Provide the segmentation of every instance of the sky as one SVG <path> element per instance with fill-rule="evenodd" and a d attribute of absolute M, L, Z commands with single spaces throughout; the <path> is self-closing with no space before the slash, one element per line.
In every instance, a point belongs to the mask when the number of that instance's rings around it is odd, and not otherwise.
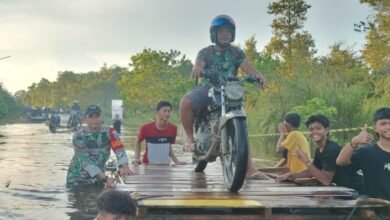
<path fill-rule="evenodd" d="M 131 56 L 140 52 L 145 48 L 166 51 L 173 49 L 180 51 L 193 61 L 198 51 L 211 43 L 209 39 L 209 26 L 212 19 L 219 14 L 229 14 L 235 21 L 237 26 L 235 43 L 242 45 L 250 36 L 254 35 L 257 42 L 257 48 L 260 52 L 272 37 L 272 30 L 270 26 L 274 17 L 267 13 L 268 0 L 109 0 L 0 0 L 0 57 L 12 56 L 9 58 L 0 60 L 0 81 L 7 90 L 12 93 L 22 89 L 26 90 L 31 84 L 45 78 L 51 81 L 56 81 L 58 72 L 68 70 L 78 73 L 82 72 L 97 71 L 105 64 L 127 67 Z M 337 42 L 342 42 L 357 51 L 361 49 L 365 42 L 364 34 L 353 31 L 353 24 L 366 18 L 373 12 L 367 5 L 360 4 L 358 0 L 306 0 L 312 6 L 308 11 L 304 29 L 310 32 L 315 42 L 319 55 L 326 55 L 329 51 L 329 46 Z"/>

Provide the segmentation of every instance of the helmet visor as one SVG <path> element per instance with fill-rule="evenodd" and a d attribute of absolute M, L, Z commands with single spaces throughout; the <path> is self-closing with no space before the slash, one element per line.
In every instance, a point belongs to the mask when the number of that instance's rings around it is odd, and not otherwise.
<path fill-rule="evenodd" d="M 227 18 L 219 18 L 214 20 L 213 19 L 211 26 L 212 27 L 220 27 L 218 26 L 228 25 L 233 27 L 233 25 L 229 19 Z"/>

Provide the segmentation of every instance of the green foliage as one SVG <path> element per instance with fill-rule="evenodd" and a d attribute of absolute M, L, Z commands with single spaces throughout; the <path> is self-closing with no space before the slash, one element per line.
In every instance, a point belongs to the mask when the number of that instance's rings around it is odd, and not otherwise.
<path fill-rule="evenodd" d="M 9 108 L 8 110 L 8 105 L 4 96 L 5 96 L 5 95 L 4 91 L 1 91 L 0 94 L 0 119 L 4 117 L 8 114 Z"/>
<path fill-rule="evenodd" d="M 321 114 L 327 116 L 328 118 L 332 118 L 333 116 L 337 114 L 337 110 L 334 106 L 329 106 L 324 100 L 317 97 L 314 98 L 309 100 L 304 103 L 306 104 L 302 105 L 296 106 L 292 108 L 292 112 L 298 113 L 302 118 L 302 121 L 306 121 L 306 120 L 310 115 L 317 114 Z"/>
<path fill-rule="evenodd" d="M 316 52 L 314 48 L 314 41 L 309 33 L 305 31 L 301 31 L 304 25 L 304 21 L 306 20 L 306 13 L 311 6 L 307 4 L 304 0 L 278 0 L 269 4 L 268 9 L 268 13 L 276 16 L 271 25 L 274 35 L 266 47 L 266 52 L 282 58 L 285 62 L 286 70 L 284 71 L 288 77 L 295 73 L 293 67 L 294 63 L 309 63 L 311 59 Z"/>
<path fill-rule="evenodd" d="M 370 116 L 377 109 L 386 106 L 388 107 L 390 102 L 390 78 L 389 74 L 390 70 L 390 65 L 370 75 L 369 80 L 369 81 L 371 88 L 371 93 L 369 93 L 369 98 L 364 104 L 364 109 L 368 112 L 370 112 Z"/>
<path fill-rule="evenodd" d="M 371 120 L 372 114 L 377 108 L 390 105 L 390 46 L 389 1 L 371 0 L 361 0 L 362 3 L 367 3 L 374 8 L 375 15 L 372 21 L 366 38 L 367 42 L 361 54 L 342 43 L 334 43 L 330 48 L 330 53 L 321 57 L 315 57 L 316 49 L 311 34 L 303 30 L 306 14 L 310 7 L 304 0 L 276 0 L 269 4 L 268 13 L 276 16 L 271 25 L 274 35 L 263 51 L 258 51 L 256 47 L 257 41 L 253 35 L 245 42 L 243 50 L 250 63 L 265 75 L 268 87 L 263 91 L 248 84 L 247 89 L 248 93 L 245 102 L 249 134 L 277 133 L 277 126 L 285 114 L 294 111 L 302 115 L 303 121 L 311 114 L 321 113 L 329 117 L 332 128 L 349 128 L 360 127 Z M 60 72 L 56 82 L 50 82 L 45 79 L 31 85 L 27 92 L 19 91 L 14 98 L 30 105 L 56 107 L 69 106 L 75 98 L 83 105 L 95 103 L 108 107 L 112 98 L 120 98 L 124 100 L 125 112 L 134 116 L 131 122 L 142 123 L 153 118 L 152 109 L 157 102 L 164 99 L 172 102 L 175 110 L 178 108 L 181 97 L 193 88 L 193 83 L 188 76 L 193 64 L 178 51 L 172 50 L 167 52 L 146 49 L 130 57 L 130 68 L 103 66 L 99 72 L 91 72 L 79 74 L 69 71 Z M 278 139 L 273 136 L 269 138 L 250 138 L 251 144 L 254 148 L 261 146 L 267 156 L 275 156 L 273 147 Z M 355 133 L 355 132 L 332 134 L 332 138 L 342 143 Z M 0 92 L 0 117 L 8 111 L 4 101 L 4 94 Z M 173 115 L 172 121 L 178 122 L 177 115 Z M 257 154 L 255 149 L 251 152 Z"/>
<path fill-rule="evenodd" d="M 21 111 L 22 107 L 21 105 L 17 103 L 13 97 L 2 87 L 1 82 L 0 84 L 0 120 L 2 120 L 8 117 L 15 116 L 13 115 L 17 114 Z"/>
<path fill-rule="evenodd" d="M 191 63 L 185 56 L 181 56 L 180 52 L 173 50 L 167 52 L 157 51 L 149 49 L 145 49 L 141 52 L 131 57 L 130 71 L 124 71 L 118 83 L 121 96 L 125 101 L 127 109 L 134 113 L 138 111 L 146 112 L 153 108 L 158 101 L 163 100 L 167 100 L 171 102 L 175 108 L 177 108 L 181 98 L 185 93 L 191 89 L 191 81 L 188 76 L 192 67 Z"/>
<path fill-rule="evenodd" d="M 111 108 L 111 99 L 119 99 L 119 90 L 116 85 L 121 73 L 126 69 L 116 66 L 107 67 L 105 64 L 98 72 L 79 73 L 79 74 L 69 71 L 59 72 L 56 81 L 51 82 L 46 79 L 42 78 L 39 83 L 33 83 L 26 92 L 21 91 L 14 95 L 19 99 L 23 99 L 23 103 L 29 105 L 37 107 L 49 107 L 54 109 L 59 107 L 66 108 L 70 108 L 73 103 L 73 100 L 78 100 L 80 103 L 82 108 L 84 108 L 91 104 L 98 104 L 107 112 L 109 112 Z"/>
<path fill-rule="evenodd" d="M 340 43 L 331 46 L 331 52 L 326 56 L 317 58 L 305 63 L 305 62 L 294 63 L 293 67 L 295 71 L 293 75 L 286 77 L 287 67 L 282 60 L 271 72 L 267 74 L 268 88 L 263 92 L 258 95 L 257 99 L 252 98 L 251 108 L 247 108 L 249 134 L 264 134 L 277 132 L 277 124 L 282 121 L 284 115 L 289 112 L 298 112 L 302 117 L 304 122 L 309 115 L 317 113 L 321 113 L 328 116 L 331 121 L 332 128 L 348 128 L 361 127 L 365 123 L 370 121 L 371 115 L 375 108 L 383 106 L 389 103 L 389 93 L 390 89 L 388 69 L 384 69 L 379 73 L 369 75 L 369 69 L 364 65 L 361 57 L 354 51 Z M 273 146 L 277 140 L 273 137 L 251 138 L 252 145 L 259 146 Z M 353 135 L 353 132 L 347 133 L 336 133 L 333 138 L 342 143 Z M 306 130 L 303 126 L 301 130 Z"/>
<path fill-rule="evenodd" d="M 372 7 L 375 14 L 367 21 L 368 25 L 364 25 L 364 30 L 368 30 L 366 37 L 367 41 L 362 51 L 363 56 L 365 60 L 370 66 L 374 71 L 376 71 L 382 68 L 386 65 L 389 65 L 390 61 L 390 5 L 389 1 L 377 0 L 361 0 L 362 3 L 367 3 Z M 360 23 L 364 24 L 367 22 L 362 22 Z"/>

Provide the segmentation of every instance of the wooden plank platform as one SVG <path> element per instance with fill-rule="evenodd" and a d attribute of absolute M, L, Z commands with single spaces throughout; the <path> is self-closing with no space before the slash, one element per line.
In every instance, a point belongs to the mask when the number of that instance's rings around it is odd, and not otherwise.
<path fill-rule="evenodd" d="M 138 175 L 121 178 L 122 184 L 118 184 L 117 189 L 130 192 L 138 207 L 137 219 L 255 219 L 345 219 L 349 213 L 356 205 L 355 199 L 358 194 L 353 190 L 345 187 L 305 186 L 299 186 L 293 183 L 277 183 L 273 179 L 267 180 L 247 179 L 240 191 L 236 193 L 229 192 L 224 186 L 221 167 L 217 162 L 207 167 L 204 173 L 194 173 L 192 165 L 168 166 L 141 165 L 134 168 Z"/>

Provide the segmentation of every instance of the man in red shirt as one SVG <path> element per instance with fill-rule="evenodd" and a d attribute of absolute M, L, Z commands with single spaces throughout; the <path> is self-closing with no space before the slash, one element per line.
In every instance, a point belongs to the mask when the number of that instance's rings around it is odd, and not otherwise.
<path fill-rule="evenodd" d="M 136 142 L 135 147 L 135 157 L 134 164 L 141 164 L 140 156 L 141 144 L 143 140 L 146 140 L 146 148 L 145 152 L 143 156 L 142 163 L 149 164 L 165 164 L 169 165 L 171 159 L 176 164 L 186 164 L 186 162 L 180 161 L 177 159 L 172 150 L 171 144 L 175 143 L 177 132 L 177 126 L 169 123 L 170 113 L 172 109 L 172 105 L 167 101 L 160 101 L 157 105 L 155 111 L 155 121 L 144 125 L 140 128 Z"/>

